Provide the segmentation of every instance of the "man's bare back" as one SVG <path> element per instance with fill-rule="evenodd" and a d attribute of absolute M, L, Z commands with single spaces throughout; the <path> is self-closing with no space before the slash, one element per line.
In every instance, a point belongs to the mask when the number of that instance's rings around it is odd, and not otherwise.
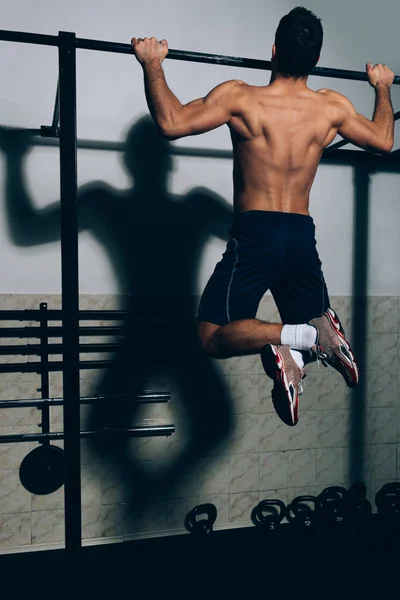
<path fill-rule="evenodd" d="M 334 91 L 323 89 L 316 92 L 308 88 L 304 80 L 296 81 L 281 78 L 264 87 L 250 86 L 238 81 L 236 86 L 237 112 L 229 121 L 234 153 L 234 203 L 236 211 L 263 210 L 308 214 L 309 196 L 323 150 L 333 141 L 337 134 L 345 131 L 353 142 L 368 148 L 368 137 L 372 139 L 374 132 L 373 123 L 356 114 L 350 102 L 344 97 Z M 390 134 L 385 145 L 385 136 L 376 136 L 369 145 L 376 144 L 376 151 L 391 151 Z M 390 78 L 389 69 L 380 67 L 385 76 Z"/>
<path fill-rule="evenodd" d="M 322 151 L 335 137 L 338 130 L 334 126 L 331 94 L 313 92 L 304 84 L 288 84 L 284 82 L 275 82 L 265 87 L 247 86 L 243 84 L 239 101 L 243 102 L 243 114 L 232 117 L 229 123 L 234 151 L 234 203 L 236 211 L 263 210 L 308 214 L 309 194 L 317 169 Z"/>

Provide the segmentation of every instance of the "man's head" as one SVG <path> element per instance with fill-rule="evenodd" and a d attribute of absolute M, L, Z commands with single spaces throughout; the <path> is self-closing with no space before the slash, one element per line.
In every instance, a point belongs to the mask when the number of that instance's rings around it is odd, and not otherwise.
<path fill-rule="evenodd" d="M 149 186 L 157 184 L 165 185 L 165 180 L 171 170 L 172 172 L 173 164 L 171 153 L 171 144 L 159 134 L 158 130 L 150 116 L 144 116 L 134 123 L 128 132 L 126 142 L 126 149 L 124 157 L 124 161 L 125 165 L 134 178 L 137 185 L 141 182 Z"/>
<path fill-rule="evenodd" d="M 323 40 L 323 31 L 320 19 L 310 11 L 302 7 L 297 7 L 282 18 L 277 29 L 275 39 L 275 44 L 273 48 L 273 59 L 278 73 L 284 77 L 303 78 L 307 76 L 318 62 Z"/>

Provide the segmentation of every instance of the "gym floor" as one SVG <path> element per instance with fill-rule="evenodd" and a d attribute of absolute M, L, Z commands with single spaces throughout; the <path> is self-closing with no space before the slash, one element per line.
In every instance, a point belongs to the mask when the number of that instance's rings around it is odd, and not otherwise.
<path fill-rule="evenodd" d="M 358 600 L 391 597 L 398 584 L 398 564 L 400 552 L 397 542 L 400 526 L 395 524 L 385 525 L 376 517 L 372 517 L 367 527 L 361 532 L 346 530 L 298 530 L 291 525 L 283 524 L 273 534 L 263 533 L 257 527 L 215 532 L 203 540 L 190 535 L 176 536 L 83 548 L 82 553 L 82 598 L 99 600 L 122 597 L 162 600 L 250 599 L 254 598 L 315 599 L 353 598 Z M 2 577 L 2 600 L 58 598 L 63 596 L 63 550 L 8 555 L 0 557 L 0 566 Z"/>

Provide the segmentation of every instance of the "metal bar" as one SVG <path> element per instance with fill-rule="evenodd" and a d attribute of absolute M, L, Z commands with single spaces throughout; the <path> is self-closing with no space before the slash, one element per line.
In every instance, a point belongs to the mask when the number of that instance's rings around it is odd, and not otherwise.
<path fill-rule="evenodd" d="M 50 396 L 49 383 L 49 372 L 47 367 L 49 362 L 48 343 L 48 336 L 44 336 L 40 338 L 41 360 L 42 370 L 40 374 L 41 382 L 41 386 L 40 391 L 43 400 Z M 42 433 L 50 433 L 50 408 L 48 404 L 43 403 L 40 408 L 42 412 L 42 416 L 40 426 L 42 430 Z M 43 314 L 40 323 L 41 328 L 47 329 L 48 323 L 46 315 L 47 307 L 47 303 L 40 303 L 40 312 Z M 47 440 L 46 444 L 50 444 Z"/>
<path fill-rule="evenodd" d="M 30 345 L 10 345 L 0 346 L 0 356 L 40 356 L 44 354 L 55 355 L 63 354 L 63 344 L 49 344 L 45 349 L 38 344 L 32 344 Z M 122 346 L 121 344 L 79 344 L 79 353 L 85 353 L 89 354 L 94 353 L 115 353 L 121 350 Z M 170 342 L 166 339 L 157 341 L 157 349 L 170 347 Z"/>
<path fill-rule="evenodd" d="M 3 355 L 11 356 L 20 355 L 24 356 L 29 355 L 35 355 L 39 356 L 45 354 L 63 354 L 63 344 L 50 344 L 43 348 L 40 344 L 34 345 L 30 345 L 20 345 L 0 346 L 0 356 Z M 79 353 L 100 353 L 115 352 L 122 348 L 120 344 L 79 344 Z M 166 345 L 169 343 L 166 340 Z"/>
<path fill-rule="evenodd" d="M 59 42 L 58 37 L 49 35 L 37 34 L 23 32 L 4 30 L 0 30 L 0 41 L 4 41 L 13 42 L 35 44 L 39 45 L 52 46 L 58 46 Z"/>
<path fill-rule="evenodd" d="M 345 139 L 342 140 L 336 143 L 332 144 L 325 149 L 324 154 L 325 155 L 331 152 L 341 148 L 349 144 L 351 144 L 351 142 Z M 394 114 L 394 120 L 395 122 L 399 120 L 400 118 L 400 111 L 399 111 Z"/>
<path fill-rule="evenodd" d="M 270 71 L 272 66 L 271 61 L 206 53 L 195 52 L 170 49 L 166 58 L 176 60 L 239 67 Z M 77 38 L 77 48 L 91 50 L 123 54 L 132 54 L 132 48 L 130 44 L 116 43 L 89 39 Z M 368 81 L 366 72 L 338 69 L 323 67 L 316 67 L 311 71 L 311 75 L 330 78 L 336 78 L 361 81 Z M 400 76 L 395 76 L 394 84 L 400 84 Z"/>
<path fill-rule="evenodd" d="M 93 310 L 79 310 L 79 320 L 123 320 L 126 318 L 137 315 L 135 311 L 105 310 L 103 311 Z M 31 321 L 40 321 L 42 317 L 40 310 L 0 310 L 0 320 Z M 153 313 L 149 310 L 147 313 L 141 308 L 139 316 L 144 318 L 149 316 L 153 320 L 160 319 L 164 319 L 169 313 Z M 48 319 L 52 321 L 63 320 L 63 311 L 60 309 L 51 309 L 47 311 Z"/>
<path fill-rule="evenodd" d="M 127 401 L 146 404 L 155 403 L 167 403 L 171 398 L 171 394 L 162 392 L 150 392 L 142 394 L 132 395 L 98 396 L 80 397 L 80 405 L 86 405 L 101 402 L 123 402 Z M 5 408 L 13 408 L 38 407 L 46 403 L 51 406 L 60 406 L 64 404 L 64 398 L 41 398 L 39 399 L 2 400 L 0 402 L 0 409 Z"/>
<path fill-rule="evenodd" d="M 59 103 L 60 99 L 59 90 L 59 79 L 58 77 L 56 92 L 55 103 L 53 113 L 52 126 L 42 126 L 40 132 L 40 136 L 47 138 L 58 138 L 59 134 L 59 128 L 60 108 Z"/>
<path fill-rule="evenodd" d="M 111 436 L 120 437 L 146 437 L 167 436 L 172 435 L 175 431 L 175 425 L 164 425 L 160 426 L 141 426 L 130 428 L 112 428 L 94 431 L 86 431 L 80 432 L 78 439 L 87 438 Z M 65 432 L 53 432 L 45 434 L 24 434 L 6 435 L 0 436 L 0 444 L 3 443 L 7 444 L 11 443 L 30 442 L 41 442 L 66 439 Z M 75 592 L 74 597 L 77 597 Z"/>
<path fill-rule="evenodd" d="M 128 331 L 132 331 L 139 332 L 148 330 L 149 324 L 141 323 L 137 325 L 127 324 L 123 326 L 102 326 L 90 327 L 82 326 L 78 328 L 79 336 L 110 336 L 123 335 Z M 42 336 L 44 331 L 41 327 L 24 327 L 16 328 L 8 327 L 0 329 L 0 338 L 37 338 Z M 48 337 L 63 337 L 64 327 L 48 327 Z M 166 324 L 163 328 L 157 324 L 157 331 L 161 331 L 168 328 Z"/>
<path fill-rule="evenodd" d="M 60 115 L 60 82 L 58 77 L 57 85 L 55 103 L 53 114 L 53 118 L 51 128 L 54 135 L 58 135 Z"/>
<path fill-rule="evenodd" d="M 125 54 L 132 54 L 132 48 L 130 44 L 122 43 L 118 43 L 81 38 L 76 38 L 76 45 L 77 49 L 81 49 L 101 51 L 114 53 Z"/>
<path fill-rule="evenodd" d="M 352 166 L 363 165 L 374 168 L 376 170 L 383 171 L 398 172 L 400 165 L 399 155 L 396 156 L 392 154 L 381 156 L 374 155 L 364 151 L 354 150 L 337 150 L 322 156 L 321 162 L 327 164 L 336 164 Z"/>
<path fill-rule="evenodd" d="M 396 172 L 400 165 L 399 156 L 400 152 L 393 152 L 387 155 L 381 156 L 360 150 L 339 150 L 330 146 L 323 152 L 321 159 L 321 163 L 330 164 L 353 165 L 365 162 L 369 165 L 374 164 L 376 168 L 394 169 Z M 177 147 L 172 145 L 171 150 L 171 155 L 193 157 L 208 158 L 233 159 L 233 152 L 230 150 L 217 150 L 205 148 Z M 337 143 L 343 146 L 347 144 L 344 140 Z M 327 151 L 329 147 L 330 151 Z"/>
<path fill-rule="evenodd" d="M 211 158 L 232 158 L 232 151 L 228 150 L 210 149 L 182 147 L 175 145 L 170 145 L 170 153 L 175 156 L 195 156 Z M 78 141 L 78 149 L 89 150 L 124 152 L 126 151 L 126 144 L 123 142 L 119 142 L 82 139 Z M 58 147 L 58 140 L 50 138 L 41 138 L 39 137 L 34 139 L 34 144 L 38 146 L 53 147 Z"/>
<path fill-rule="evenodd" d="M 336 143 L 332 144 L 325 149 L 323 153 L 323 156 L 341 148 L 351 143 L 347 140 L 343 139 L 344 140 L 339 141 Z"/>
<path fill-rule="evenodd" d="M 43 336 L 44 330 L 39 327 L 29 327 L 13 328 L 11 327 L 0 329 L 0 338 L 37 338 Z M 117 326 L 109 327 L 105 326 L 105 327 L 100 326 L 98 327 L 83 327 L 79 328 L 79 335 L 84 336 L 105 336 L 122 335 L 126 329 Z M 63 327 L 48 327 L 48 337 L 61 337 L 63 334 Z"/>
<path fill-rule="evenodd" d="M 115 368 L 125 368 L 128 366 L 132 366 L 132 360 L 127 358 L 122 360 L 118 359 L 111 360 L 97 361 L 93 360 L 89 361 L 79 361 L 79 370 Z M 0 364 L 0 374 L 9 373 L 41 373 L 43 367 L 40 362 L 27 362 L 23 363 L 6 363 Z M 48 365 L 47 370 L 50 372 L 62 372 L 64 367 L 65 363 L 61 361 L 51 361 Z M 139 357 L 135 357 L 135 364 L 145 364 L 149 362 L 150 358 L 143 356 L 141 361 Z M 163 352 L 162 358 L 165 365 L 169 364 L 168 359 Z"/>
<path fill-rule="evenodd" d="M 365 71 L 357 71 L 340 69 L 323 67 L 313 67 L 315 68 L 311 71 L 311 75 L 324 77 L 329 78 L 343 79 L 347 80 L 362 81 L 367 82 L 368 78 Z M 395 76 L 393 83 L 395 85 L 400 85 L 400 76 Z"/>
<path fill-rule="evenodd" d="M 42 317 L 40 310 L 0 310 L 0 320 L 31 321 L 35 320 L 40 321 Z M 48 313 L 51 317 L 52 320 L 57 320 L 58 314 L 62 312 L 57 310 L 57 317 L 54 312 L 49 310 Z"/>
<path fill-rule="evenodd" d="M 80 442 L 80 400 L 79 343 L 79 272 L 78 239 L 77 182 L 77 134 L 76 111 L 76 34 L 60 31 L 59 36 L 60 131 L 60 172 L 61 202 L 61 243 L 63 334 L 64 350 L 63 375 L 64 403 L 63 407 L 65 463 L 65 480 L 64 493 L 65 515 L 65 598 L 76 596 L 80 599 L 80 553 L 82 541 L 81 489 Z"/>
<path fill-rule="evenodd" d="M 215 54 L 170 49 L 168 53 L 167 58 L 175 60 L 230 66 L 271 71 L 271 61 Z M 0 30 L 0 40 L 7 41 L 45 45 L 58 46 L 60 40 L 55 36 Z M 130 44 L 119 43 L 81 38 L 76 38 L 76 48 L 82 49 L 124 54 L 132 54 L 132 48 Z M 311 75 L 329 78 L 335 78 L 360 81 L 368 81 L 367 76 L 365 72 L 324 67 L 316 67 L 312 70 Z M 400 76 L 395 76 L 394 82 L 395 86 L 400 84 Z"/>
<path fill-rule="evenodd" d="M 348 150 L 334 150 L 322 155 L 320 163 L 329 164 L 353 165 L 365 161 L 369 165 L 374 164 L 375 168 L 387 172 L 397 172 L 400 164 L 398 159 L 400 154 L 400 149 L 385 156 L 380 156 L 371 154 L 364 151 Z M 231 150 L 223 150 L 204 148 L 182 147 L 171 145 L 170 150 L 172 156 L 181 156 L 205 158 L 215 158 L 227 160 L 233 159 L 233 154 Z M 119 151 L 123 152 L 125 149 L 125 144 L 121 142 L 116 142 L 85 140 L 79 140 L 77 148 L 88 149 Z M 58 140 L 41 138 L 35 138 L 34 145 L 45 146 L 58 146 Z"/>

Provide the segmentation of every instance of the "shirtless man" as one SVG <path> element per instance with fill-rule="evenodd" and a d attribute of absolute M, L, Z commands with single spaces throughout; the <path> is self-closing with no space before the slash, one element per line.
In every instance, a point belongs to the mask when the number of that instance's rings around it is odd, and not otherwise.
<path fill-rule="evenodd" d="M 295 425 L 298 420 L 298 402 L 306 356 L 320 359 L 341 373 L 349 387 L 356 386 L 359 376 L 357 364 L 338 317 L 331 308 L 316 247 L 314 223 L 309 214 L 309 195 L 323 150 L 332 142 L 338 133 L 359 147 L 378 154 L 388 154 L 393 147 L 394 121 L 390 95 L 394 74 L 386 65 L 367 65 L 368 81 L 375 90 L 375 109 L 372 121 L 357 113 L 351 102 L 339 93 L 326 89 L 315 92 L 307 87 L 308 75 L 318 62 L 323 39 L 321 20 L 308 10 L 298 6 L 281 19 L 272 49 L 272 73 L 270 85 L 252 86 L 237 80 L 220 84 L 204 98 L 182 105 L 168 87 L 161 64 L 168 52 L 167 40 L 132 38 L 132 45 L 136 58 L 143 67 L 146 97 L 151 114 L 162 135 L 173 140 L 186 136 L 201 134 L 227 123 L 231 134 L 234 156 L 234 218 L 227 247 L 204 291 L 198 311 L 199 335 L 203 347 L 210 356 L 219 358 L 259 353 L 266 373 L 274 380 L 272 397 L 276 411 L 286 424 Z M 269 324 L 255 318 L 260 300 L 269 288 L 281 315 L 282 324 Z"/>

